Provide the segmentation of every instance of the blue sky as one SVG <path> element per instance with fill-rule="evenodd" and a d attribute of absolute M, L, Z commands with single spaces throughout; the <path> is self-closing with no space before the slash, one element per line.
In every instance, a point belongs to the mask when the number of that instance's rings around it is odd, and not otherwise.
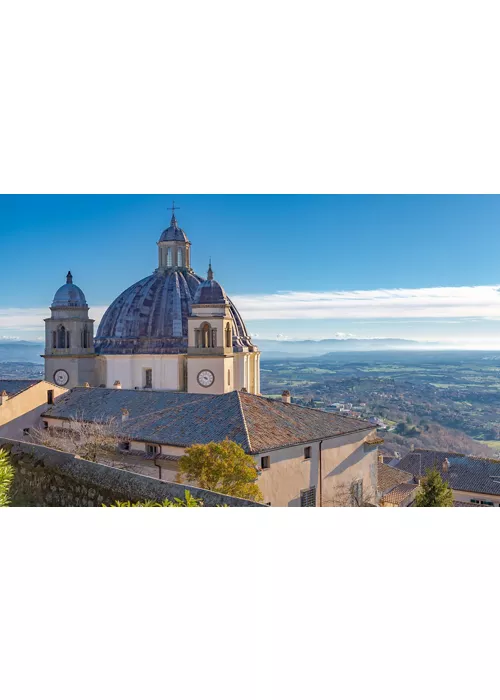
<path fill-rule="evenodd" d="M 44 317 L 56 289 L 65 281 L 66 270 L 71 269 L 77 284 L 83 289 L 96 317 L 127 286 L 151 273 L 157 265 L 156 240 L 169 221 L 171 201 L 175 196 L 178 220 L 192 242 L 192 263 L 195 270 L 204 276 L 210 255 L 216 276 L 237 303 L 252 333 L 260 337 L 317 338 L 346 334 L 361 337 L 400 337 L 500 347 L 500 299 L 496 287 L 500 285 L 500 196 L 427 196 L 201 195 L 168 195 L 78 195 L 0 196 L 0 335 L 34 339 L 42 334 Z"/>

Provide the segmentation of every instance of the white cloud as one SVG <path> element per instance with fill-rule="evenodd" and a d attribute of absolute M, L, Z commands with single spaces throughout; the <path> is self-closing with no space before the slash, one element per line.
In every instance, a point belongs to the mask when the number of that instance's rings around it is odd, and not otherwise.
<path fill-rule="evenodd" d="M 474 287 L 442 287 L 411 289 L 383 289 L 359 291 L 305 292 L 280 292 L 269 295 L 242 295 L 231 297 L 245 320 L 284 319 L 308 319 L 413 318 L 463 318 L 472 317 L 500 319 L 500 286 L 476 286 Z"/>
<path fill-rule="evenodd" d="M 8 331 L 23 332 L 40 332 L 44 326 L 43 320 L 51 314 L 46 307 L 44 308 L 0 308 L 0 332 Z M 100 321 L 107 307 L 92 307 L 90 311 L 90 317 L 96 320 L 96 326 Z"/>

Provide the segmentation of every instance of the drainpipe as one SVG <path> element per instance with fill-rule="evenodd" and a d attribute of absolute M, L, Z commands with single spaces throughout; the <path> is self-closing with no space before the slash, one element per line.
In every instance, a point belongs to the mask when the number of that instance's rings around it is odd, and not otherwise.
<path fill-rule="evenodd" d="M 323 440 L 320 440 L 319 445 L 319 474 L 318 478 L 319 484 L 319 507 L 322 507 L 322 446 Z"/>

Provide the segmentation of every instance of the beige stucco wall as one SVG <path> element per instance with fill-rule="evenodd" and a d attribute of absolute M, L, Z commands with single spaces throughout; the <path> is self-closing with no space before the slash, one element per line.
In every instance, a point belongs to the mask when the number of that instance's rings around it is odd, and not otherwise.
<path fill-rule="evenodd" d="M 5 400 L 0 407 L 0 436 L 12 439 L 23 439 L 23 430 L 39 424 L 40 416 L 47 408 L 47 391 L 52 389 L 54 398 L 62 394 L 66 393 L 67 389 L 58 387 L 46 381 L 41 381 L 24 391 Z"/>
<path fill-rule="evenodd" d="M 373 496 L 375 500 L 377 473 L 377 449 L 365 453 L 364 440 L 371 434 L 375 434 L 376 430 L 367 430 L 344 436 L 323 440 L 321 447 L 322 475 L 322 503 L 324 507 L 338 505 L 345 501 L 351 484 L 355 479 L 363 479 L 363 486 L 365 497 Z M 300 491 L 317 485 L 317 505 L 319 506 L 320 493 L 319 484 L 319 460 L 320 442 L 316 441 L 301 445 L 263 453 L 256 456 L 256 463 L 260 467 L 262 456 L 270 456 L 271 467 L 262 471 L 257 482 L 264 498 L 264 502 L 270 502 L 272 506 L 300 506 Z M 304 459 L 304 449 L 307 445 L 311 447 L 311 459 Z"/>
<path fill-rule="evenodd" d="M 496 495 L 482 494 L 474 492 L 461 491 L 453 489 L 453 496 L 454 500 L 462 502 L 469 502 L 473 499 L 493 502 L 496 506 L 500 506 L 500 495 Z"/>
<path fill-rule="evenodd" d="M 152 355 L 145 354 L 143 355 L 106 355 L 106 376 L 105 383 L 107 388 L 112 388 L 116 380 L 121 382 L 122 389 L 144 388 L 144 371 L 152 368 L 153 376 L 153 390 L 171 390 L 175 391 L 182 390 L 181 382 L 183 355 Z"/>

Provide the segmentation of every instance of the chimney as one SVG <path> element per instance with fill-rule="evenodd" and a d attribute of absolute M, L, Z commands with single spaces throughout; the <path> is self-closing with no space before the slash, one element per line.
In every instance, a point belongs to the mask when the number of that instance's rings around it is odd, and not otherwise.
<path fill-rule="evenodd" d="M 242 392 L 240 393 L 248 393 L 248 389 L 247 391 L 246 387 L 242 387 L 240 391 Z"/>
<path fill-rule="evenodd" d="M 379 450 L 378 455 L 378 462 L 379 464 L 383 464 L 384 463 L 384 459 L 383 455 Z"/>
<path fill-rule="evenodd" d="M 291 396 L 290 391 L 286 390 L 282 392 L 282 399 L 283 403 L 287 403 L 290 404 L 291 402 Z"/>
<path fill-rule="evenodd" d="M 448 459 L 449 458 L 445 458 L 442 464 L 442 470 L 444 473 L 448 473 L 449 471 L 450 463 Z"/>
<path fill-rule="evenodd" d="M 122 423 L 123 423 L 128 420 L 129 416 L 129 412 L 127 408 L 122 408 L 121 410 L 122 416 L 121 421 L 122 419 Z"/>
<path fill-rule="evenodd" d="M 116 380 L 113 385 L 115 389 L 120 389 L 122 388 L 121 383 L 119 380 Z"/>
<path fill-rule="evenodd" d="M 0 406 L 4 405 L 8 399 L 8 395 L 6 391 L 5 390 L 1 392 L 0 399 Z"/>

